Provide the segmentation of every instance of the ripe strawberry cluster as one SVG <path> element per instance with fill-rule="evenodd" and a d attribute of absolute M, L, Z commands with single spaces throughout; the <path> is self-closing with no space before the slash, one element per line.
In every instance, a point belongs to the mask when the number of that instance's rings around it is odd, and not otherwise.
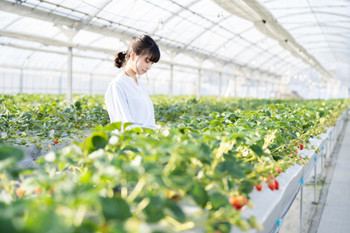
<path fill-rule="evenodd" d="M 246 204 L 247 206 L 248 201 L 246 197 L 241 195 L 236 195 L 238 196 L 231 196 L 229 199 L 229 203 L 237 210 L 241 210 Z M 264 179 L 264 182 L 267 183 L 268 186 L 270 190 L 279 190 L 279 183 L 275 178 L 273 174 L 270 175 Z M 256 187 L 257 191 L 261 191 L 263 186 L 262 182 L 258 183 L 260 184 L 255 184 L 255 189 Z M 279 167 L 276 167 L 276 171 L 279 175 L 281 172 L 281 171 Z"/>
<path fill-rule="evenodd" d="M 241 210 L 247 203 L 248 202 L 246 197 L 241 195 L 237 195 L 239 196 L 231 196 L 229 199 L 229 203 L 237 210 Z"/>
<path fill-rule="evenodd" d="M 275 179 L 274 175 L 271 174 L 271 175 L 264 179 L 264 182 L 268 184 L 268 186 L 272 191 L 275 190 L 279 190 L 279 182 Z M 261 191 L 262 189 L 262 183 L 260 183 L 255 186 L 258 191 Z M 278 167 L 275 168 L 275 169 L 278 174 L 282 173 L 281 172 L 280 168 Z"/>

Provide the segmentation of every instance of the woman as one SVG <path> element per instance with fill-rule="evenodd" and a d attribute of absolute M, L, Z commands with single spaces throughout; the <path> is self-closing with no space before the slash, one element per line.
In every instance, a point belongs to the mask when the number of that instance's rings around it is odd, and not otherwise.
<path fill-rule="evenodd" d="M 154 40 L 149 35 L 144 35 L 137 37 L 132 37 L 129 43 L 127 50 L 117 54 L 114 63 L 117 68 L 123 68 L 124 71 L 113 80 L 108 87 L 105 96 L 105 102 L 110 119 L 110 123 L 117 122 L 127 123 L 126 122 L 134 123 L 133 127 L 137 126 L 155 129 L 156 125 L 155 126 L 154 110 L 152 102 L 142 82 L 138 81 L 138 76 L 144 74 L 151 68 L 153 64 L 158 62 L 160 58 L 160 52 L 158 47 Z"/>

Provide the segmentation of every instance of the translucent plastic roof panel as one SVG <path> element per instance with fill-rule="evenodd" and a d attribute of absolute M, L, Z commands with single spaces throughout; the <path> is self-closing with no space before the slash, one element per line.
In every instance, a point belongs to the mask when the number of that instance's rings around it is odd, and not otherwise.
<path fill-rule="evenodd" d="M 196 38 L 191 41 L 192 48 L 193 47 L 205 48 L 207 50 L 213 52 L 211 53 L 216 53 L 217 47 L 218 44 L 222 44 L 227 41 L 227 40 L 228 39 L 218 32 L 216 32 L 212 30 L 208 30 L 204 32 Z"/>
<path fill-rule="evenodd" d="M 101 36 L 95 39 L 96 40 L 91 41 L 89 45 L 92 46 L 100 47 L 113 50 L 113 51 L 118 52 L 126 49 L 126 45 L 125 41 L 121 41 L 116 38 L 103 36 L 99 35 Z"/>
<path fill-rule="evenodd" d="M 262 0 L 264 6 L 268 8 L 281 25 L 288 30 L 295 40 L 314 56 L 326 69 L 333 69 L 337 62 L 348 64 L 350 57 L 350 2 L 345 0 L 321 0 L 323 1 L 315 0 L 274 1 L 266 0 Z"/>
<path fill-rule="evenodd" d="M 180 0 L 97 0 L 35 0 L 17 1 L 3 0 L 0 12 L 0 28 L 2 32 L 0 39 L 2 53 L 4 47 L 12 44 L 13 51 L 19 51 L 21 46 L 28 48 L 32 47 L 33 66 L 37 66 L 36 59 L 42 59 L 42 64 L 48 64 L 49 68 L 55 61 L 54 55 L 59 56 L 58 63 L 63 65 L 66 61 L 67 45 L 72 45 L 73 53 L 77 58 L 74 62 L 78 70 L 88 67 L 106 67 L 101 64 L 109 58 L 113 59 L 113 54 L 125 48 L 131 35 L 149 34 L 157 40 L 163 54 L 161 61 L 169 65 L 174 54 L 179 54 L 174 58 L 175 63 L 198 65 L 201 59 L 205 59 L 223 64 L 243 65 L 263 71 L 271 72 L 271 67 L 275 67 L 274 74 L 281 75 L 291 66 L 297 64 L 296 69 L 304 69 L 309 66 L 281 46 L 281 42 L 267 37 L 263 32 L 255 27 L 257 20 L 249 20 L 249 16 L 244 19 L 223 8 L 223 3 L 237 0 Z M 350 1 L 316 0 L 301 0 L 289 1 L 259 0 L 273 16 L 279 24 L 287 30 L 299 44 L 326 67 L 331 67 L 335 60 L 346 62 L 344 58 L 349 58 L 350 18 Z M 22 61 L 27 57 L 16 52 L 17 59 Z M 73 37 L 72 44 L 67 43 L 69 34 Z M 39 56 L 51 51 L 53 56 Z"/>

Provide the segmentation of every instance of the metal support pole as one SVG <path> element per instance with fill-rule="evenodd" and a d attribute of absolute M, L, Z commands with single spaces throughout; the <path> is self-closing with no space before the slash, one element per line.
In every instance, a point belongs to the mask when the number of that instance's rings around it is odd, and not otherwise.
<path fill-rule="evenodd" d="M 237 83 L 238 77 L 236 76 L 232 77 L 234 78 L 234 93 L 233 97 L 238 97 L 237 90 Z"/>
<path fill-rule="evenodd" d="M 201 98 L 200 97 L 201 85 L 201 69 L 198 69 L 198 75 L 197 90 L 197 99 Z"/>
<path fill-rule="evenodd" d="M 5 76 L 6 75 L 2 76 L 2 93 L 5 93 Z"/>
<path fill-rule="evenodd" d="M 249 78 L 246 78 L 246 97 L 250 96 L 249 95 L 249 85 L 250 81 Z"/>
<path fill-rule="evenodd" d="M 23 69 L 21 69 L 19 83 L 19 93 L 23 93 Z"/>
<path fill-rule="evenodd" d="M 332 154 L 333 148 L 333 128 L 330 133 L 330 147 L 329 156 L 333 155 Z"/>
<path fill-rule="evenodd" d="M 329 141 L 329 135 L 326 140 L 327 140 L 326 145 L 326 151 L 325 158 L 326 160 L 329 155 L 329 145 L 330 141 L 329 143 L 330 139 Z"/>
<path fill-rule="evenodd" d="M 59 82 L 59 94 L 62 94 L 62 78 L 63 80 L 62 72 L 60 73 Z"/>
<path fill-rule="evenodd" d="M 37 78 L 33 77 L 32 78 L 32 86 L 31 90 L 33 94 L 34 92 L 34 90 L 38 88 L 35 87 L 36 84 L 35 79 Z"/>
<path fill-rule="evenodd" d="M 169 98 L 173 98 L 173 64 L 171 64 L 170 67 L 170 74 L 169 89 Z"/>
<path fill-rule="evenodd" d="M 219 90 L 218 97 L 221 98 L 222 96 L 222 74 L 220 71 L 219 76 Z"/>
<path fill-rule="evenodd" d="M 300 192 L 300 233 L 304 232 L 303 231 L 303 187 L 302 185 Z"/>
<path fill-rule="evenodd" d="M 280 76 L 279 81 L 278 87 L 279 91 L 279 98 L 283 97 L 282 96 L 282 92 L 281 94 L 282 88 L 282 79 Z"/>
<path fill-rule="evenodd" d="M 315 199 L 317 199 L 317 154 L 316 157 L 314 159 L 315 164 L 314 169 L 314 200 L 313 204 L 317 204 L 319 202 Z"/>
<path fill-rule="evenodd" d="M 72 102 L 72 47 L 68 47 L 68 52 L 67 69 L 67 100 L 68 102 Z"/>
<path fill-rule="evenodd" d="M 89 91 L 90 95 L 92 95 L 93 89 L 93 75 L 91 74 L 89 74 Z"/>
<path fill-rule="evenodd" d="M 323 177 L 324 162 L 324 153 L 325 155 L 324 150 L 324 146 L 322 146 L 321 149 L 321 157 L 320 155 L 321 159 L 321 177 Z"/>

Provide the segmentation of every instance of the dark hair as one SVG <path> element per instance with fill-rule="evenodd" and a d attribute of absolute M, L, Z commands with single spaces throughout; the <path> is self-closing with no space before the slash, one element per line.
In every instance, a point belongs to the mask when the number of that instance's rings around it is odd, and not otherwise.
<path fill-rule="evenodd" d="M 114 65 L 119 68 L 123 67 L 128 59 L 129 59 L 131 52 L 134 51 L 138 56 L 146 54 L 150 54 L 149 60 L 152 62 L 156 63 L 159 61 L 160 57 L 160 52 L 157 44 L 156 43 L 150 36 L 146 35 L 142 35 L 138 37 L 133 36 L 130 41 L 128 47 L 129 48 L 125 51 L 120 52 L 115 56 Z"/>

